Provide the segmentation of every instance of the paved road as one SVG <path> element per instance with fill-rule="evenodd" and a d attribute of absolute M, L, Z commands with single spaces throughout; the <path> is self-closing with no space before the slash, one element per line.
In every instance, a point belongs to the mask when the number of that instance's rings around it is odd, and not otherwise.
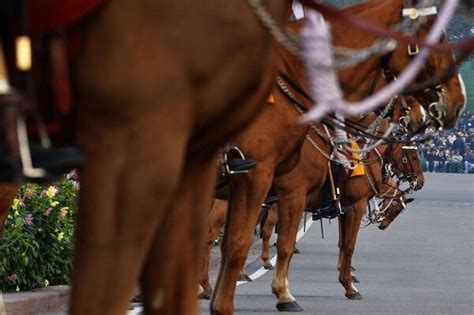
<path fill-rule="evenodd" d="M 374 225 L 361 230 L 358 244 L 353 262 L 357 270 L 356 274 L 361 283 L 357 285 L 364 299 L 360 301 L 350 301 L 345 298 L 343 287 L 338 283 L 336 270 L 337 250 L 337 224 L 328 225 L 326 220 L 325 227 L 326 240 L 321 240 L 319 224 L 314 224 L 299 242 L 299 247 L 303 254 L 294 256 L 290 276 L 290 287 L 298 302 L 305 310 L 303 314 L 473 314 L 474 274 L 474 175 L 427 174 L 425 188 L 415 196 L 417 200 L 385 231 L 379 231 Z M 235 304 L 236 314 L 277 314 L 275 307 L 276 300 L 270 291 L 271 271 L 256 280 L 239 286 L 236 293 Z M 209 313 L 208 302 L 202 302 L 201 309 L 203 314 Z M 256 261 L 250 265 L 250 273 L 260 267 L 260 262 Z"/>

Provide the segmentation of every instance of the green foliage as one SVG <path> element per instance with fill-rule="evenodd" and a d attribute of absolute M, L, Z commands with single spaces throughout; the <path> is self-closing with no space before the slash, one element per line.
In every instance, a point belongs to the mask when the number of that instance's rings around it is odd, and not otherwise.
<path fill-rule="evenodd" d="M 222 227 L 219 231 L 215 240 L 214 241 L 214 245 L 220 245 L 222 242 L 224 235 L 224 227 Z"/>
<path fill-rule="evenodd" d="M 220 245 L 222 242 L 224 235 L 224 227 L 222 227 L 219 231 L 215 240 L 214 241 L 214 245 Z M 260 236 L 260 227 L 258 224 L 254 230 L 254 235 L 258 237 Z"/>
<path fill-rule="evenodd" d="M 79 187 L 77 182 L 71 179 L 65 179 L 52 186 L 42 186 L 35 184 L 27 184 L 22 186 L 10 210 L 5 224 L 3 236 L 0 241 L 0 282 L 2 291 L 29 290 L 50 285 L 69 284 L 72 265 L 72 259 L 74 235 L 74 218 L 77 211 L 77 194 Z"/>

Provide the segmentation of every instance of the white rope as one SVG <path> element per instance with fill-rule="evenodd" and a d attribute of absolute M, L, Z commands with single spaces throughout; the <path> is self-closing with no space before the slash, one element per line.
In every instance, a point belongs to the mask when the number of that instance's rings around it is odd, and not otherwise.
<path fill-rule="evenodd" d="M 350 146 L 344 145 L 344 149 L 350 152 L 355 153 L 364 153 L 369 152 L 373 150 L 380 145 L 385 143 L 387 142 L 383 139 L 378 139 L 374 144 L 370 145 L 370 143 L 369 143 L 361 149 L 352 149 Z M 389 136 L 393 130 L 393 129 L 396 125 L 392 123 L 390 125 L 382 137 L 385 138 Z"/>

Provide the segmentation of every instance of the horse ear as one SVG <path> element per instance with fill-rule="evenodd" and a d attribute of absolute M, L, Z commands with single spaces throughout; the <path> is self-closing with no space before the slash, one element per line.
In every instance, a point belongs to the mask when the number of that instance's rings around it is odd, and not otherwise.
<path fill-rule="evenodd" d="M 412 198 L 408 198 L 405 200 L 405 204 L 407 204 L 412 202 L 416 199 Z"/>

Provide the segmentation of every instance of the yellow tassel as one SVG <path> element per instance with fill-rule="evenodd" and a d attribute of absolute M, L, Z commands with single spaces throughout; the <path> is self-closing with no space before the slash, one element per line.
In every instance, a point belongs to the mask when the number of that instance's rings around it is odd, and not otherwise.
<path fill-rule="evenodd" d="M 23 35 L 16 38 L 16 64 L 18 69 L 23 71 L 27 71 L 31 69 L 32 63 L 32 57 L 31 40 L 29 36 Z"/>
<path fill-rule="evenodd" d="M 352 171 L 351 177 L 358 176 L 366 174 L 365 173 L 364 167 L 362 163 L 357 163 L 357 164 L 356 168 Z M 357 142 L 356 141 L 352 141 L 351 144 L 352 149 L 357 150 L 359 150 L 360 149 Z M 353 152 L 352 155 L 354 159 L 359 159 L 360 156 L 359 153 L 355 152 Z"/>
<path fill-rule="evenodd" d="M 267 100 L 268 102 L 269 103 L 274 104 L 275 102 L 273 95 L 274 94 L 270 94 Z"/>

